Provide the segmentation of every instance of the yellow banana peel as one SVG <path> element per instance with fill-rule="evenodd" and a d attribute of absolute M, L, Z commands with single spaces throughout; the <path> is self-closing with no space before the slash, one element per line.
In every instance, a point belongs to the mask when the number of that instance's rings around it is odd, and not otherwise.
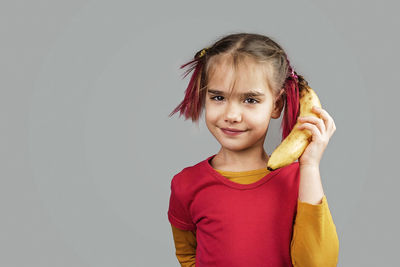
<path fill-rule="evenodd" d="M 297 121 L 293 128 L 289 134 L 277 147 L 273 152 L 270 157 L 267 164 L 267 169 L 271 171 L 275 170 L 279 168 L 284 167 L 292 163 L 298 159 L 302 154 L 310 142 L 311 141 L 312 133 L 309 129 L 297 129 L 297 126 L 302 123 Z M 312 107 L 316 106 L 321 108 L 321 104 L 319 99 L 317 95 L 312 88 L 306 87 L 300 91 L 299 96 L 300 108 L 299 117 L 312 116 L 319 118 L 321 117 L 312 111 Z"/>

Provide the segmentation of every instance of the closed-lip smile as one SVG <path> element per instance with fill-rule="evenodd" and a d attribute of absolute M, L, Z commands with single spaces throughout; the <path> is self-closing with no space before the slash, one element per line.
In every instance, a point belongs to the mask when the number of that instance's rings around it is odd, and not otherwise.
<path fill-rule="evenodd" d="M 237 129 L 233 128 L 221 128 L 222 130 L 234 132 L 244 132 L 244 130 Z"/>

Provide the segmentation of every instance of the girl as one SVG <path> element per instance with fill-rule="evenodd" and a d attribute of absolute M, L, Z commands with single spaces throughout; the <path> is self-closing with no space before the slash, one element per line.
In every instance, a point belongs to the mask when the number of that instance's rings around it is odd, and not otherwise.
<path fill-rule="evenodd" d="M 332 117 L 323 108 L 314 110 L 322 119 L 311 117 L 298 118 L 299 110 L 299 93 L 307 83 L 302 76 L 293 71 L 283 49 L 272 39 L 263 35 L 248 33 L 238 33 L 225 36 L 207 48 L 197 52 L 193 60 L 180 67 L 192 64 L 186 75 L 194 70 L 183 100 L 170 115 L 179 112 L 197 123 L 204 108 L 206 126 L 222 147 L 217 153 L 192 166 L 187 167 L 172 177 L 168 219 L 171 224 L 177 258 L 182 266 L 215 267 L 248 267 L 269 266 L 322 267 L 337 266 L 339 242 L 334 224 L 322 186 L 319 169 L 320 160 L 329 140 L 336 128 Z M 312 131 L 312 140 L 298 161 L 271 172 L 266 168 L 269 157 L 263 146 L 271 118 L 278 119 L 284 106 L 282 141 L 289 133 L 298 119 L 305 124 L 299 127 Z"/>

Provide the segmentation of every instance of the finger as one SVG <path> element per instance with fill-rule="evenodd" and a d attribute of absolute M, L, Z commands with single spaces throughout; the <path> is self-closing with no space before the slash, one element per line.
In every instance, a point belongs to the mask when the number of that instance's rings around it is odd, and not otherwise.
<path fill-rule="evenodd" d="M 322 135 L 319 129 L 316 125 L 309 123 L 303 123 L 298 126 L 298 129 L 307 129 L 311 131 L 313 136 L 313 140 L 318 140 L 316 139 L 322 140 Z"/>
<path fill-rule="evenodd" d="M 333 120 L 329 113 L 325 110 L 316 106 L 313 106 L 313 110 L 316 114 L 320 115 L 321 119 L 323 120 L 325 125 L 325 129 L 330 129 L 332 128 Z"/>
<path fill-rule="evenodd" d="M 317 125 L 322 134 L 323 133 L 326 131 L 326 127 L 323 120 L 319 118 L 311 116 L 307 116 L 303 117 L 299 117 L 298 121 L 302 123 L 305 122 L 309 122 Z"/>

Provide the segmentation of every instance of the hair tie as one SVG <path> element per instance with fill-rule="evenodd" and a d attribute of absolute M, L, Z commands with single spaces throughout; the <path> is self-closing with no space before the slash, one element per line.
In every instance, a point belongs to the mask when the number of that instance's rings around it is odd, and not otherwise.
<path fill-rule="evenodd" d="M 291 77 L 296 78 L 294 79 L 298 79 L 298 77 L 294 72 L 293 68 L 289 67 L 291 68 Z"/>
<path fill-rule="evenodd" d="M 289 67 L 288 66 L 290 74 L 289 78 L 290 77 L 292 77 L 294 79 L 298 79 L 298 77 L 294 72 L 293 68 L 291 67 L 290 62 L 286 56 L 287 63 Z"/>
<path fill-rule="evenodd" d="M 202 57 L 206 52 L 206 50 L 204 48 L 201 52 L 199 57 Z"/>
<path fill-rule="evenodd" d="M 205 47 L 207 48 L 202 49 L 200 53 L 199 58 L 203 57 L 206 53 L 207 51 L 210 47 Z"/>

